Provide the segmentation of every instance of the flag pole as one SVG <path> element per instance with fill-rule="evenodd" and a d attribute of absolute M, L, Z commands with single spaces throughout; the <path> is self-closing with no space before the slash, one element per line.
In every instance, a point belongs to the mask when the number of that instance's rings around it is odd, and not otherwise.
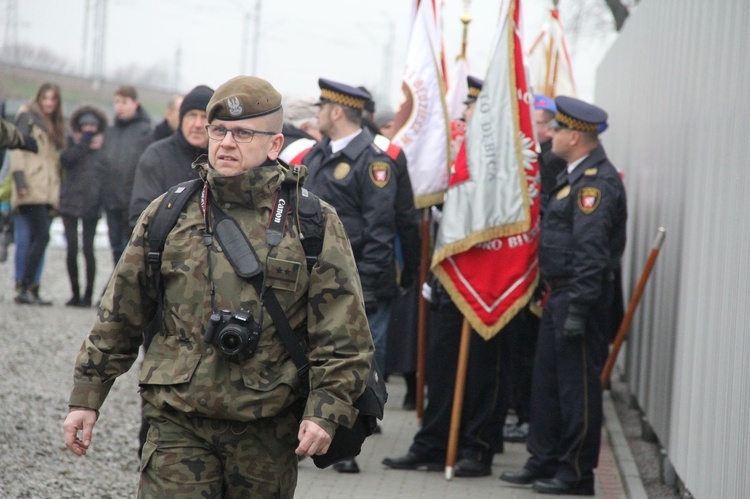
<path fill-rule="evenodd" d="M 421 225 L 421 247 L 419 301 L 418 312 L 417 362 L 416 385 L 416 406 L 417 418 L 421 422 L 423 418 L 425 385 L 426 358 L 427 342 L 427 302 L 421 291 L 422 287 L 426 281 L 429 267 L 430 245 L 430 233 L 429 229 L 430 215 L 429 207 L 423 210 L 423 219 Z"/>
<path fill-rule="evenodd" d="M 625 337 L 635 311 L 655 263 L 666 235 L 666 231 L 663 227 L 659 227 L 648 259 L 629 304 L 627 312 L 619 328 L 613 344 L 613 346 L 602 373 L 601 378 L 601 385 L 603 391 L 605 389 L 609 380 L 618 354 Z"/>
<path fill-rule="evenodd" d="M 461 335 L 460 345 L 452 411 L 448 445 L 445 470 L 445 476 L 446 480 L 451 480 L 454 475 L 454 466 L 456 461 L 462 410 L 469 353 L 470 346 L 471 328 L 469 321 L 464 317 Z"/>

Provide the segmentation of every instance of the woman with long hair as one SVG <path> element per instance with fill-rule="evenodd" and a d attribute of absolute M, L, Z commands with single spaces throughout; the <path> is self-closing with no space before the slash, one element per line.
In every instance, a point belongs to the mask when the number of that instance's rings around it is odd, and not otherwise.
<path fill-rule="evenodd" d="M 10 160 L 13 189 L 11 201 L 14 212 L 16 235 L 16 284 L 18 291 L 15 301 L 22 304 L 47 305 L 52 304 L 40 298 L 39 291 L 40 272 L 49 237 L 51 219 L 50 210 L 58 208 L 60 189 L 60 151 L 64 145 L 64 129 L 60 87 L 51 83 L 44 83 L 40 87 L 34 100 L 20 107 L 16 120 L 16 126 L 23 135 L 31 136 L 38 143 L 38 153 L 18 150 L 12 151 Z"/>

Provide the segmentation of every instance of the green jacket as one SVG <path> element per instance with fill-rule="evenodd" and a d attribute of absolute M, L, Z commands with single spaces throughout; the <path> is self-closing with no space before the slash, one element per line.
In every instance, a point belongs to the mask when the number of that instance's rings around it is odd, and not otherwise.
<path fill-rule="evenodd" d="M 203 243 L 204 224 L 198 195 L 189 203 L 167 239 L 161 265 L 164 300 L 163 332 L 155 337 L 143 361 L 140 377 L 143 397 L 153 405 L 204 417 L 245 421 L 274 416 L 294 403 L 299 382 L 295 366 L 268 314 L 261 312 L 258 297 L 252 285 L 237 276 L 215 240 L 208 250 Z M 224 177 L 203 163 L 201 173 L 224 212 L 238 222 L 263 263 L 266 286 L 272 286 L 290 322 L 304 344 L 310 361 L 310 393 L 303 417 L 319 424 L 332 436 L 340 423 L 350 428 L 358 412 L 352 405 L 364 390 L 374 349 L 364 308 L 361 287 L 351 248 L 342 224 L 333 208 L 321 201 L 325 222 L 324 245 L 312 273 L 308 273 L 296 221 L 290 216 L 281 244 L 270 251 L 264 239 L 276 192 L 291 171 L 277 163 L 259 167 L 234 177 Z M 116 377 L 127 371 L 136 359 L 144 330 L 157 306 L 157 291 L 153 288 L 148 260 L 148 228 L 161 197 L 151 203 L 138 220 L 134 233 L 105 291 L 94 327 L 82 346 L 76 364 L 70 406 L 99 410 Z M 211 309 L 207 259 L 210 257 L 217 310 L 249 310 L 256 321 L 262 320 L 262 334 L 254 357 L 233 363 L 214 346 L 202 342 Z M 215 215 L 209 206 L 209 220 Z"/>

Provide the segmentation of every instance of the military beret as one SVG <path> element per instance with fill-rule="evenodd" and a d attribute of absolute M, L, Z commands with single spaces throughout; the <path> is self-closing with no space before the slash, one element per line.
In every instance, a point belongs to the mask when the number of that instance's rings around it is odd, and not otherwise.
<path fill-rule="evenodd" d="M 553 99 L 545 95 L 541 94 L 534 94 L 534 108 L 537 109 L 549 111 L 553 113 L 557 113 L 557 109 Z"/>
<path fill-rule="evenodd" d="M 464 104 L 468 104 L 472 103 L 476 101 L 483 87 L 483 80 L 480 79 L 474 76 L 467 76 L 468 92 L 466 100 L 465 99 Z"/>
<path fill-rule="evenodd" d="M 602 126 L 606 123 L 608 116 L 604 110 L 592 104 L 567 96 L 560 96 L 555 99 L 557 110 L 555 119 L 558 128 L 568 128 L 572 130 L 587 132 L 596 132 L 603 131 Z"/>
<path fill-rule="evenodd" d="M 218 87 L 211 98 L 206 109 L 208 122 L 212 121 L 216 118 L 224 120 L 240 120 L 268 115 L 281 109 L 281 95 L 268 81 L 252 76 L 238 76 L 229 80 Z"/>
<path fill-rule="evenodd" d="M 366 108 L 367 102 L 371 100 L 370 94 L 359 89 L 345 84 L 336 82 L 326 79 L 321 78 L 317 81 L 321 91 L 320 100 L 315 104 L 320 105 L 328 102 L 338 104 L 356 109 L 362 110 Z"/>

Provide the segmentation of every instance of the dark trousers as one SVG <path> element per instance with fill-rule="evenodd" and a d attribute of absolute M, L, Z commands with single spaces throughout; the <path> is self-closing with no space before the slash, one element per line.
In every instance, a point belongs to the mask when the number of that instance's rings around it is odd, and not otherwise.
<path fill-rule="evenodd" d="M 503 350 L 503 356 L 504 376 L 508 383 L 509 405 L 515 410 L 519 424 L 529 421 L 533 366 L 539 327 L 539 318 L 525 307 L 504 327 L 501 333 L 507 340 L 508 348 Z"/>
<path fill-rule="evenodd" d="M 51 222 L 51 218 L 49 214 L 50 206 L 46 205 L 24 205 L 18 207 L 19 215 L 27 221 L 30 231 L 29 245 L 27 250 L 23 275 L 23 281 L 24 285 L 29 286 L 35 282 L 37 271 L 43 259 L 50 237 L 49 233 Z"/>
<path fill-rule="evenodd" d="M 63 215 L 62 219 L 67 243 L 66 264 L 74 297 L 79 297 L 80 293 L 77 258 L 78 254 L 78 222 L 79 218 L 71 216 Z M 89 219 L 80 219 L 82 224 L 82 247 L 85 261 L 86 271 L 86 288 L 85 295 L 90 300 L 94 283 L 96 268 L 96 264 L 94 252 L 94 240 L 98 223 L 98 218 L 93 218 Z"/>
<path fill-rule="evenodd" d="M 541 321 L 535 358 L 532 385 L 530 424 L 527 447 L 532 455 L 524 466 L 528 469 L 549 476 L 554 476 L 564 482 L 571 484 L 593 480 L 593 469 L 597 467 L 600 446 L 602 417 L 602 391 L 600 387 L 600 376 L 602 368 L 602 353 L 608 337 L 612 294 L 611 281 L 604 285 L 601 299 L 589 312 L 584 340 L 570 340 L 563 336 L 563 327 L 567 314 L 569 301 L 568 288 L 564 287 L 553 290 L 545 306 Z"/>
<path fill-rule="evenodd" d="M 113 256 L 113 263 L 116 266 L 130 238 L 131 232 L 128 222 L 128 209 L 106 209 L 106 217 L 108 229 L 108 234 Z"/>
<path fill-rule="evenodd" d="M 463 317 L 461 313 L 444 293 L 439 293 L 430 311 L 426 374 L 429 399 L 423 416 L 423 426 L 414 438 L 410 451 L 434 462 L 444 462 L 446 457 Z M 505 413 L 506 395 L 502 380 L 500 354 L 502 333 L 487 341 L 472 331 L 459 441 L 459 458 L 470 458 L 490 464 L 495 453 L 502 452 L 502 434 L 503 422 L 500 415 Z"/>

